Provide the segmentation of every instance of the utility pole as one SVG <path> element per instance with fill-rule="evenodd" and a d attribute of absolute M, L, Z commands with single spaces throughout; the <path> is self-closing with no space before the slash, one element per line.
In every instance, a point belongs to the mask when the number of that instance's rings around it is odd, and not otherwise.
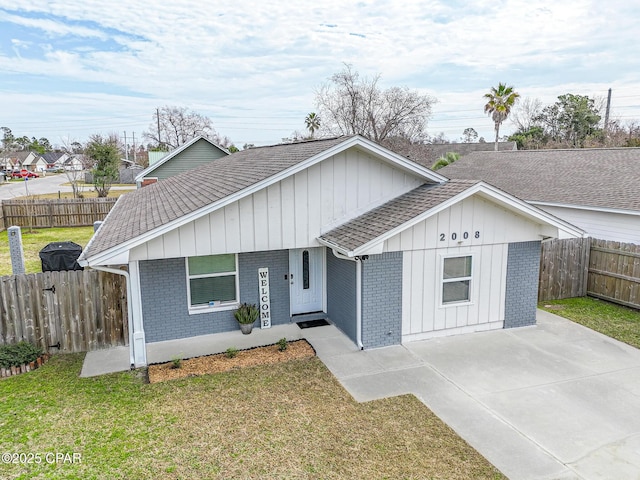
<path fill-rule="evenodd" d="M 127 135 L 125 130 L 124 133 L 124 141 L 125 155 L 125 159 L 128 160 L 128 152 L 127 139 Z"/>
<path fill-rule="evenodd" d="M 133 164 L 135 165 L 137 164 L 136 157 L 136 145 L 135 136 L 135 132 L 133 132 L 132 135 L 133 141 L 132 139 L 133 145 Z"/>
<path fill-rule="evenodd" d="M 158 143 L 158 147 L 161 148 L 162 144 L 161 140 L 160 125 L 159 108 L 156 108 L 157 123 Z"/>
<path fill-rule="evenodd" d="M 610 110 L 611 98 L 612 94 L 612 90 L 610 87 L 608 91 L 608 96 L 606 108 L 605 119 L 604 125 L 605 133 L 608 131 L 609 122 Z"/>

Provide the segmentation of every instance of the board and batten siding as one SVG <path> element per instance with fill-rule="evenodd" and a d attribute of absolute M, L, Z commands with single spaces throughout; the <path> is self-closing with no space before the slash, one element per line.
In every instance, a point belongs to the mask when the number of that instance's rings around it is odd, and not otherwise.
<path fill-rule="evenodd" d="M 540 208 L 568 222 L 581 228 L 586 231 L 588 235 L 594 238 L 630 243 L 640 244 L 640 211 L 635 215 L 570 208 L 541 205 Z"/>
<path fill-rule="evenodd" d="M 300 248 L 320 246 L 316 239 L 320 234 L 420 185 L 423 180 L 357 150 L 352 149 L 329 158 L 298 173 L 215 211 L 131 250 L 131 260 L 140 260 Z"/>
<path fill-rule="evenodd" d="M 476 195 L 468 198 L 448 208 L 385 241 L 384 251 L 403 251 L 402 333 L 404 342 L 446 334 L 502 328 L 505 317 L 505 302 L 508 243 L 540 240 L 543 226 Z M 473 255 L 471 303 L 442 306 L 441 301 L 443 258 L 447 256 Z"/>
<path fill-rule="evenodd" d="M 210 162 L 227 155 L 227 154 L 204 139 L 201 139 L 163 164 L 159 166 L 147 176 L 151 177 L 156 177 L 161 180 Z"/>

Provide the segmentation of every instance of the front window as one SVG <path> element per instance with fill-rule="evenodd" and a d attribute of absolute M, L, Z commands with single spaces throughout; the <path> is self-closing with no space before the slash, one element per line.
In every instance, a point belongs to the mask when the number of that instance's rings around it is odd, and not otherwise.
<path fill-rule="evenodd" d="M 449 257 L 443 259 L 442 296 L 442 303 L 447 304 L 469 302 L 471 298 L 472 260 L 472 256 L 463 256 L 459 257 Z"/>
<path fill-rule="evenodd" d="M 187 258 L 187 274 L 188 278 L 190 307 L 218 306 L 237 303 L 238 299 L 237 288 L 237 259 L 235 254 L 218 255 L 191 257 Z"/>

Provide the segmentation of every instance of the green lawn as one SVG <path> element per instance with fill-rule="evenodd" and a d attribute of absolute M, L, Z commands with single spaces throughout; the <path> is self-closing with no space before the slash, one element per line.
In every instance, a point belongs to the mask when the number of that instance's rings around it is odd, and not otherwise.
<path fill-rule="evenodd" d="M 57 241 L 72 241 L 84 247 L 93 235 L 93 226 L 87 227 L 65 228 L 34 229 L 30 232 L 28 228 L 22 227 L 22 233 L 23 245 L 26 273 L 32 273 L 41 272 L 41 261 L 39 255 L 39 251 L 49 243 Z M 0 276 L 8 275 L 12 274 L 11 260 L 9 252 L 8 237 L 8 231 L 0 232 Z"/>
<path fill-rule="evenodd" d="M 361 404 L 354 401 L 317 358 L 294 361 L 274 366 L 256 367 L 150 385 L 145 383 L 143 370 L 86 379 L 78 378 L 83 355 L 57 355 L 41 369 L 0 381 L 0 452 L 32 453 L 46 459 L 46 453 L 77 454 L 82 462 L 63 464 L 0 464 L 0 478 L 90 478 L 103 479 L 262 478 L 303 479 L 402 478 L 491 479 L 506 478 L 413 396 L 409 395 Z"/>
<path fill-rule="evenodd" d="M 543 302 L 539 306 L 543 309 L 581 324 L 594 330 L 640 349 L 640 311 L 589 297 L 580 297 L 561 300 Z"/>

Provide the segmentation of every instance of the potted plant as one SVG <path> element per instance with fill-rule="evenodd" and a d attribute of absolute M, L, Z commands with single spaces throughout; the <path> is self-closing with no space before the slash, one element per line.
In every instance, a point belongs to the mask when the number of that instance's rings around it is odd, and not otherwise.
<path fill-rule="evenodd" d="M 243 334 L 250 334 L 252 330 L 253 326 L 255 322 L 259 316 L 259 312 L 258 307 L 254 304 L 242 303 L 234 313 L 234 315 L 240 326 L 240 328 Z"/>

